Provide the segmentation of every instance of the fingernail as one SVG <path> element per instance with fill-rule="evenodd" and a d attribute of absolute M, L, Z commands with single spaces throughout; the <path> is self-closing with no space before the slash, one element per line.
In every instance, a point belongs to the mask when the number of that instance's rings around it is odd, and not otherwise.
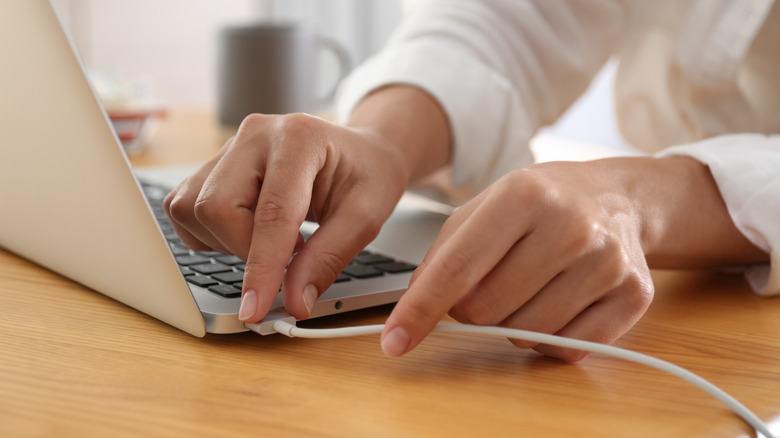
<path fill-rule="evenodd" d="M 307 309 L 309 315 L 311 315 L 314 305 L 318 297 L 318 292 L 317 288 L 313 284 L 309 284 L 304 288 L 302 297 L 305 305 Z"/>
<path fill-rule="evenodd" d="M 251 318 L 255 314 L 257 306 L 257 293 L 253 290 L 247 290 L 244 294 L 242 298 L 239 312 L 238 317 L 240 320 L 245 321 Z"/>
<path fill-rule="evenodd" d="M 387 356 L 396 357 L 403 355 L 406 351 L 408 347 L 410 339 L 406 330 L 401 327 L 395 327 L 382 338 L 381 345 L 383 351 Z"/>

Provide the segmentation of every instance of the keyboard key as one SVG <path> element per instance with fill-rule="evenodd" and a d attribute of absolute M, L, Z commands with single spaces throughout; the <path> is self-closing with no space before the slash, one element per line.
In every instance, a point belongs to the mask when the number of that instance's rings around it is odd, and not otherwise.
<path fill-rule="evenodd" d="M 230 285 L 223 284 L 219 284 L 214 286 L 209 287 L 208 290 L 212 292 L 227 298 L 235 298 L 241 296 L 241 289 L 238 289 Z"/>
<path fill-rule="evenodd" d="M 210 263 L 210 258 L 205 257 L 198 255 L 190 255 L 186 256 L 179 256 L 175 258 L 178 264 L 186 266 L 199 264 Z"/>
<path fill-rule="evenodd" d="M 243 278 L 246 265 L 241 259 L 235 256 L 212 251 L 192 251 L 184 245 L 175 233 L 162 205 L 162 199 L 168 191 L 155 187 L 149 189 L 145 187 L 145 191 L 151 192 L 149 198 L 152 210 L 160 225 L 161 230 L 168 241 L 172 252 L 187 282 L 207 289 L 212 293 L 228 298 L 240 298 L 243 287 Z M 407 263 L 395 261 L 391 258 L 366 250 L 362 250 L 336 279 L 334 283 L 347 282 L 414 270 L 416 266 Z M 302 232 L 304 239 L 310 238 L 310 233 Z"/>
<path fill-rule="evenodd" d="M 390 258 L 377 254 L 367 253 L 369 254 L 364 254 L 360 253 L 353 260 L 353 261 L 361 264 L 368 265 L 379 263 L 393 262 L 394 260 Z"/>
<path fill-rule="evenodd" d="M 383 263 L 372 265 L 376 269 L 389 273 L 398 273 L 412 271 L 417 268 L 415 267 L 417 266 L 402 262 L 390 262 L 388 263 Z"/>
<path fill-rule="evenodd" d="M 212 275 L 212 278 L 224 283 L 233 283 L 242 282 L 244 273 L 239 271 L 232 271 L 230 272 L 221 273 Z"/>
<path fill-rule="evenodd" d="M 209 277 L 201 275 L 193 275 L 185 277 L 186 280 L 191 283 L 201 287 L 206 287 L 219 284 L 218 282 Z"/>
<path fill-rule="evenodd" d="M 190 253 L 189 249 L 183 246 L 179 245 L 170 245 L 172 253 L 175 255 L 173 256 L 179 256 L 190 255 Z"/>
<path fill-rule="evenodd" d="M 243 263 L 243 262 L 239 257 L 232 255 L 222 255 L 224 256 L 220 256 L 213 258 L 218 262 L 227 265 L 234 265 Z"/>
<path fill-rule="evenodd" d="M 369 278 L 383 275 L 383 272 L 376 269 L 368 265 L 352 264 L 344 268 L 343 273 L 355 278 Z"/>
<path fill-rule="evenodd" d="M 218 263 L 206 263 L 204 264 L 191 265 L 188 267 L 192 270 L 201 274 L 207 275 L 224 272 L 232 271 L 232 267 Z"/>

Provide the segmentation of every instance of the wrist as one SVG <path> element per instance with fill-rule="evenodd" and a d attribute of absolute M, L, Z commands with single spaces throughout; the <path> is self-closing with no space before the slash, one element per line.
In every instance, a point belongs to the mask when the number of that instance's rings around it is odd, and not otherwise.
<path fill-rule="evenodd" d="M 448 119 L 443 109 L 433 97 L 418 87 L 400 84 L 394 84 L 377 89 L 365 96 L 351 114 L 346 126 L 398 152 L 406 171 L 408 184 L 415 182 L 450 162 L 452 151 L 452 137 Z"/>
<path fill-rule="evenodd" d="M 767 259 L 767 255 L 750 243 L 735 225 L 708 167 L 697 160 L 687 157 L 674 156 L 661 158 L 626 158 L 622 182 L 628 197 L 632 200 L 639 219 L 641 244 L 649 266 L 653 268 L 699 268 L 751 263 Z"/>

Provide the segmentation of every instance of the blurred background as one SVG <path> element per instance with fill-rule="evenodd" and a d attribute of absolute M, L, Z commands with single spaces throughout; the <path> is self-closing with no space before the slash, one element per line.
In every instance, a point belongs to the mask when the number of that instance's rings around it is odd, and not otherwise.
<path fill-rule="evenodd" d="M 118 99 L 127 99 L 127 94 L 148 106 L 171 108 L 190 107 L 215 108 L 217 104 L 217 32 L 222 27 L 268 20 L 300 22 L 322 35 L 332 38 L 345 45 L 355 66 L 381 48 L 402 17 L 408 1 L 397 0 L 60 0 L 54 0 L 93 79 L 108 100 L 119 90 Z M 609 61 L 587 94 L 574 105 L 555 126 L 544 129 L 547 133 L 606 146 L 622 146 L 623 142 L 616 130 L 612 105 L 612 79 L 616 63 Z M 338 76 L 338 63 L 334 57 L 323 54 L 319 88 L 323 93 Z"/>
<path fill-rule="evenodd" d="M 255 22 L 263 20 L 296 21 L 306 24 L 314 31 L 337 40 L 346 46 L 356 64 L 380 49 L 402 16 L 400 3 L 396 0 L 82 0 L 55 0 L 88 69 L 100 75 L 110 74 L 125 82 L 133 83 L 142 92 L 152 94 L 167 105 L 212 106 L 216 104 L 216 32 L 223 26 Z M 334 81 L 338 74 L 336 60 L 323 55 L 322 88 Z"/>

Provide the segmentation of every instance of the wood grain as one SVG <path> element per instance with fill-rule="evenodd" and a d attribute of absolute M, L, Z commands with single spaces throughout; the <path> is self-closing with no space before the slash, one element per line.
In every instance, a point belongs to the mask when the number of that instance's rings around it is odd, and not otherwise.
<path fill-rule="evenodd" d="M 595 355 L 573 366 L 512 347 L 506 340 L 470 335 L 434 333 L 417 349 L 400 360 L 383 357 L 376 336 L 328 340 L 308 340 L 250 334 L 211 335 L 199 340 L 2 250 L 0 255 L 0 437 L 186 436 L 191 437 L 239 436 L 388 437 L 516 436 L 585 437 L 748 437 L 752 431 L 719 402 L 687 383 L 649 368 Z M 739 276 L 698 272 L 658 272 L 653 273 L 658 295 L 644 319 L 616 344 L 674 362 L 703 376 L 732 394 L 778 430 L 780 419 L 780 300 L 755 296 Z M 206 113 L 171 113 L 143 157 L 133 158 L 139 165 L 203 160 L 218 147 L 218 135 L 203 121 Z M 319 327 L 382 322 L 390 310 L 389 306 L 305 323 Z"/>

